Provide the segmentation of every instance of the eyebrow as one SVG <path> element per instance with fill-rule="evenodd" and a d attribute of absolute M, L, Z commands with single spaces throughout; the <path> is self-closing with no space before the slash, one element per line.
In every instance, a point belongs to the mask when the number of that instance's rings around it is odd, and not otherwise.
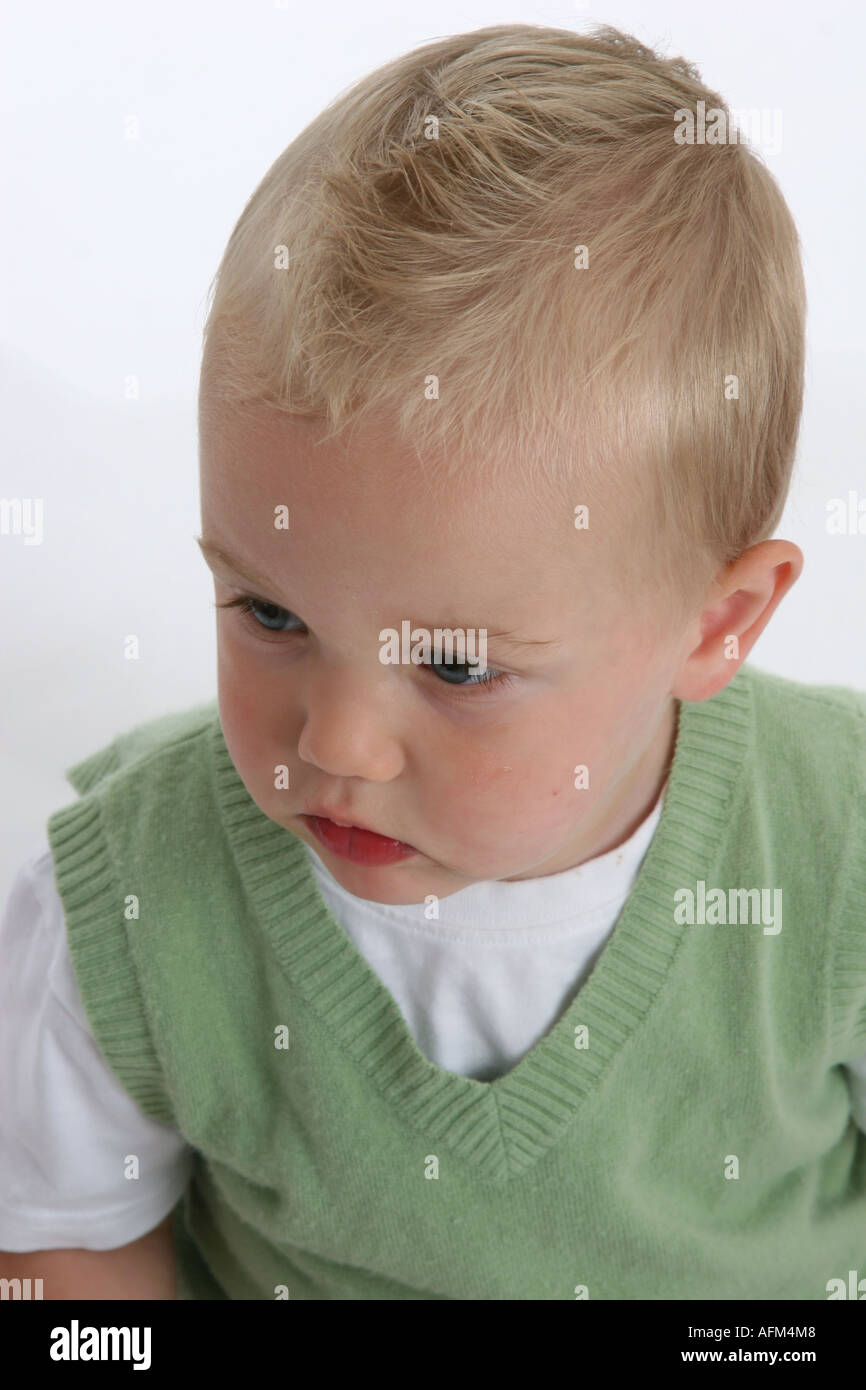
<path fill-rule="evenodd" d="M 196 537 L 196 541 L 206 559 L 210 557 L 219 561 L 231 571 L 264 593 L 270 588 L 270 581 L 262 578 L 246 568 L 226 550 L 215 543 Z M 543 649 L 559 648 L 562 644 L 554 639 L 541 639 L 520 637 L 512 630 L 487 633 L 487 641 L 496 641 L 507 646 Z M 451 624 L 437 624 L 443 631 L 448 629 L 468 631 L 471 625 Z M 436 629 L 428 626 L 428 632 Z M 424 623 L 414 625 L 424 627 Z"/>
<path fill-rule="evenodd" d="M 196 536 L 196 541 L 206 559 L 212 558 L 217 560 L 240 577 L 245 579 L 251 585 L 264 591 L 270 587 L 270 583 L 244 567 L 225 550 L 216 544 Z"/>

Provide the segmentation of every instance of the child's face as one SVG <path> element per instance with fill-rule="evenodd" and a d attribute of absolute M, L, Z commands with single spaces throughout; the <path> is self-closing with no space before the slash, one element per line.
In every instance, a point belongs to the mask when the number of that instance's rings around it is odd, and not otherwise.
<path fill-rule="evenodd" d="M 256 613 L 228 607 L 218 611 L 219 710 L 228 751 L 258 809 L 314 848 L 340 883 L 355 896 L 386 903 L 422 902 L 428 893 L 443 897 L 482 879 L 527 879 L 563 871 L 622 843 L 651 808 L 669 765 L 676 735 L 676 705 L 670 694 L 684 651 L 682 631 L 664 634 L 657 601 L 628 602 L 607 579 L 628 536 L 603 523 L 586 496 L 547 498 L 509 469 L 510 485 L 467 476 L 431 501 L 412 480 L 421 465 L 392 442 L 358 428 L 352 441 L 313 447 L 314 425 L 253 410 L 242 417 L 222 406 L 201 418 L 202 536 L 261 580 L 252 584 L 210 554 L 218 604 L 243 596 L 258 600 Z M 486 627 L 488 667 L 512 679 L 486 687 L 459 666 L 450 682 L 440 666 L 381 663 L 379 632 L 408 620 L 413 628 Z M 413 845 L 418 853 L 387 866 L 360 865 L 326 850 L 300 816 L 324 804 L 335 816 Z M 509 646 L 491 635 L 504 631 L 551 646 Z M 589 501 L 590 529 L 574 529 L 574 506 Z M 576 766 L 588 767 L 590 788 L 575 789 Z M 275 528 L 279 507 L 289 507 L 289 530 Z M 289 767 L 289 789 L 275 785 L 280 764 Z"/>

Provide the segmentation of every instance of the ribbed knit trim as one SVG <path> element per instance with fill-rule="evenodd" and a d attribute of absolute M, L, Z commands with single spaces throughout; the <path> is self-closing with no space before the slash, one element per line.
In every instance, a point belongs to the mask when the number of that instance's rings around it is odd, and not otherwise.
<path fill-rule="evenodd" d="M 207 736 L 218 721 L 218 705 L 214 700 L 149 720 L 117 736 L 109 745 L 66 768 L 66 777 L 82 798 L 54 813 L 46 822 L 56 884 L 63 903 L 69 953 L 85 1010 L 102 1053 L 121 1083 L 145 1112 L 157 1120 L 172 1123 L 176 1118 L 151 1035 L 129 937 L 138 927 L 124 918 L 124 889 L 115 864 L 111 861 L 106 805 L 98 784 L 149 754 L 159 757 L 166 742 L 175 748 L 184 740 Z"/>
<path fill-rule="evenodd" d="M 111 862 L 100 800 L 86 797 L 55 813 L 46 823 L 57 887 L 63 902 L 72 963 L 83 1003 L 110 1065 L 121 1083 L 146 1113 L 158 1120 L 171 1122 L 175 1117 L 165 1090 L 162 1070 L 153 1045 L 127 937 L 128 930 L 118 876 Z M 74 783 L 84 793 L 99 777 L 112 771 L 116 761 L 110 749 L 86 761 L 86 769 Z M 87 1000 L 99 999 L 99 1018 L 94 1018 L 87 1008 Z"/>
<path fill-rule="evenodd" d="M 834 954 L 830 990 L 831 1015 L 834 1030 L 832 1042 L 834 1059 L 855 1060 L 866 1054 L 866 787 L 863 782 L 866 771 L 866 705 L 861 699 L 849 701 L 858 716 L 855 724 L 856 742 L 851 751 L 851 763 L 854 769 L 859 814 L 850 826 L 846 853 L 840 866 L 839 877 L 847 886 L 839 905 L 839 923 L 833 933 Z"/>
<path fill-rule="evenodd" d="M 329 910 L 319 890 L 303 842 L 261 814 L 234 768 L 217 720 L 211 733 L 216 796 L 239 872 L 280 963 L 305 1000 L 381 1093 L 429 1143 L 436 1141 L 498 1183 L 522 1175 L 557 1140 L 598 1085 L 614 1058 L 648 1013 L 663 985 L 685 929 L 674 922 L 674 892 L 695 879 L 695 865 L 709 881 L 730 821 L 753 724 L 751 672 L 744 666 L 721 692 L 706 702 L 680 704 L 677 735 L 661 819 L 620 917 L 591 974 L 560 1019 L 507 1074 L 486 1083 L 443 1070 L 421 1054 L 394 998 Z M 575 1028 L 588 1027 L 589 1047 L 575 1049 Z"/>

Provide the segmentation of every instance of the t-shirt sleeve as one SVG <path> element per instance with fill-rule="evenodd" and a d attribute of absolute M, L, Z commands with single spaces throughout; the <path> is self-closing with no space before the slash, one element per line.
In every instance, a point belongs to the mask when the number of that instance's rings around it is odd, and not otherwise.
<path fill-rule="evenodd" d="M 0 922 L 0 1249 L 14 1252 L 61 1248 L 112 1249 L 137 1239 L 158 1224 L 172 1210 L 190 1180 L 193 1154 L 179 1131 L 144 1114 L 108 1066 L 99 1049 L 83 1007 L 68 950 L 63 907 L 56 888 L 50 847 L 45 839 L 18 870 Z"/>

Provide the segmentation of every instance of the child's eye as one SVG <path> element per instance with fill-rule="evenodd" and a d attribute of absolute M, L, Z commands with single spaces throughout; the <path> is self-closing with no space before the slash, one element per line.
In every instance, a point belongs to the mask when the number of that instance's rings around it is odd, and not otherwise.
<path fill-rule="evenodd" d="M 240 596 L 230 601 L 216 604 L 217 608 L 238 609 L 244 622 L 248 625 L 252 624 L 259 633 L 269 632 L 277 639 L 283 635 L 295 635 L 304 628 L 303 623 L 290 611 L 266 601 L 247 596 Z M 504 690 L 514 682 L 515 678 L 509 674 L 499 672 L 489 667 L 482 673 L 476 673 L 468 662 L 421 662 L 444 683 L 458 690 Z M 286 619 L 295 621 L 300 627 L 288 627 L 281 626 Z M 262 617 L 259 610 L 265 610 Z M 470 677 L 463 681 L 462 676 Z"/>
<path fill-rule="evenodd" d="M 491 686 L 502 690 L 512 683 L 514 678 L 508 674 L 497 672 L 489 666 L 482 674 L 474 673 L 471 665 L 466 662 L 432 662 L 427 664 L 437 675 L 441 675 L 445 682 L 460 689 L 481 689 L 488 690 Z M 452 675 L 469 674 L 472 678 L 466 681 L 452 679 Z"/>
<path fill-rule="evenodd" d="M 281 626 L 282 619 L 279 614 L 301 623 L 290 611 L 273 604 L 247 596 L 241 596 L 225 603 L 218 603 L 216 607 L 229 609 L 238 608 L 245 621 L 252 620 L 255 626 L 277 634 L 286 632 L 287 629 Z M 260 618 L 257 610 L 269 610 L 265 615 L 264 620 Z M 288 632 L 296 632 L 298 628 L 290 628 Z"/>

